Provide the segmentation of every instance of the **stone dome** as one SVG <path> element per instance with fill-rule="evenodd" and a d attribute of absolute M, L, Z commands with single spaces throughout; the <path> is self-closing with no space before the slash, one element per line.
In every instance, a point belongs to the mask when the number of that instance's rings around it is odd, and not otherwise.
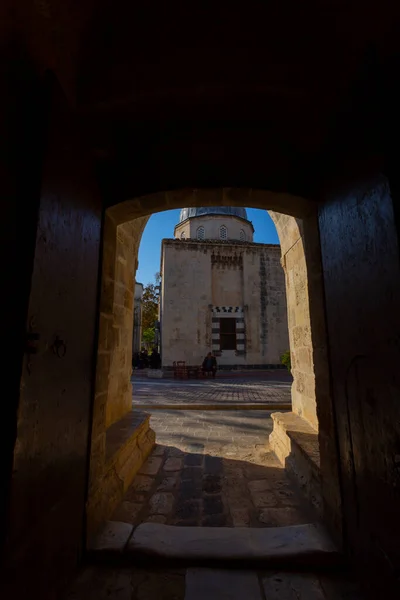
<path fill-rule="evenodd" d="M 212 215 L 225 215 L 238 217 L 243 219 L 248 220 L 247 215 L 246 209 L 239 207 L 231 207 L 227 206 L 215 207 L 212 206 L 208 207 L 204 207 L 182 208 L 180 214 L 179 223 L 181 223 L 187 219 L 192 218 L 203 216 Z"/>

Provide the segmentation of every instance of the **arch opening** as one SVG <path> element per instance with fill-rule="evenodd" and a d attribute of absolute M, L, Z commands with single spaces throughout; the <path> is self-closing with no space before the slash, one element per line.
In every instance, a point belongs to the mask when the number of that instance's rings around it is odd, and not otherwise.
<path fill-rule="evenodd" d="M 314 433 L 317 445 L 321 430 L 318 414 L 330 413 L 329 396 L 326 357 L 326 342 L 323 321 L 322 284 L 319 280 L 320 267 L 318 230 L 314 206 L 307 201 L 284 194 L 273 194 L 259 190 L 246 190 L 218 189 L 168 192 L 121 203 L 107 210 L 104 240 L 100 333 L 97 381 L 102 382 L 103 388 L 97 385 L 92 441 L 92 460 L 97 447 L 96 442 L 121 420 L 132 414 L 132 406 L 130 376 L 131 372 L 131 345 L 133 322 L 131 300 L 140 239 L 151 212 L 188 205 L 194 206 L 243 205 L 267 209 L 275 224 L 280 240 L 288 303 L 288 324 L 293 376 L 292 393 L 292 414 L 301 419 Z M 99 511 L 99 493 L 105 498 L 104 487 L 98 480 L 105 476 L 100 471 L 91 477 L 93 486 L 89 502 L 89 529 L 93 529 L 110 515 L 111 505 L 115 506 L 116 496 L 110 501 L 105 499 Z M 325 456 L 321 457 L 322 462 L 332 463 L 333 445 L 325 442 L 332 433 L 323 429 Z M 149 446 L 141 448 L 139 462 L 145 459 L 155 439 L 148 426 L 143 438 Z M 274 442 L 278 454 L 284 463 L 289 456 L 282 447 L 282 440 L 277 438 Z M 138 469 L 138 465 L 131 469 L 122 490 L 129 485 Z M 323 498 L 322 503 L 336 504 L 337 499 L 331 495 L 330 499 Z M 314 322 L 319 323 L 318 330 L 312 327 Z M 285 209 L 299 216 L 285 214 Z M 320 407 L 319 392 L 324 406 Z M 276 430 L 281 426 L 276 420 Z M 98 414 L 104 415 L 102 419 L 97 418 Z M 281 211 L 271 210 L 271 206 Z"/>

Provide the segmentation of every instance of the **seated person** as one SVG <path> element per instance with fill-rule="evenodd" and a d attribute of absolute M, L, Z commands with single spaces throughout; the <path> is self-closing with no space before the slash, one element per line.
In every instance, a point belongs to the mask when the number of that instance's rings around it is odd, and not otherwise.
<path fill-rule="evenodd" d="M 157 350 L 157 348 L 154 348 L 149 360 L 150 362 L 150 368 L 155 369 L 160 369 L 161 367 L 161 359 L 160 355 Z"/>
<path fill-rule="evenodd" d="M 216 373 L 217 367 L 217 363 L 216 359 L 212 354 L 210 351 L 204 359 L 202 365 L 202 371 L 204 375 L 207 372 L 212 372 L 214 378 Z"/>

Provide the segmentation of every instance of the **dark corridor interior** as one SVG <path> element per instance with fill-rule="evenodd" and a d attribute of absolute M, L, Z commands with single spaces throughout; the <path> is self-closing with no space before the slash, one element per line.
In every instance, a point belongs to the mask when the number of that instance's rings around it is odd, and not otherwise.
<path fill-rule="evenodd" d="M 101 1 L 37 3 L 6 1 L 0 23 L 2 45 L 1 144 L 2 217 L 1 221 L 3 376 L 3 451 L 1 455 L 1 534 L 3 571 L 1 585 L 9 597 L 58 598 L 85 559 L 85 527 L 99 314 L 99 296 L 102 228 L 106 209 L 128 200 L 170 190 L 217 188 L 260 189 L 307 200 L 318 220 L 328 342 L 329 384 L 333 400 L 333 426 L 337 455 L 330 457 L 339 474 L 344 551 L 372 597 L 398 598 L 400 563 L 400 376 L 397 364 L 400 357 L 399 182 L 399 9 L 394 3 L 342 3 L 248 2 L 237 7 L 225 2 L 147 4 Z M 319 420 L 327 418 L 323 402 L 318 408 Z M 156 208 L 143 200 L 147 216 Z M 320 444 L 329 444 L 320 430 Z M 58 348 L 66 349 L 61 361 Z"/>

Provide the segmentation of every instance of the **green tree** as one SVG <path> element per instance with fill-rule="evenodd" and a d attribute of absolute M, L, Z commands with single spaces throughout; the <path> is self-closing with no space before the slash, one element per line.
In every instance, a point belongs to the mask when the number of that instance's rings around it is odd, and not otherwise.
<path fill-rule="evenodd" d="M 144 330 L 143 329 L 142 338 L 142 344 L 147 348 L 151 346 L 154 342 L 155 334 L 155 329 L 154 327 L 152 328 L 148 328 Z"/>
<path fill-rule="evenodd" d="M 160 280 L 160 275 L 156 272 L 155 279 L 155 283 L 150 283 L 145 286 L 144 287 L 142 299 L 142 321 L 143 341 L 145 341 L 145 333 L 152 329 L 153 333 L 151 342 L 154 338 L 154 330 L 155 322 L 158 318 L 158 308 L 159 304 L 158 291 L 158 284 Z M 150 338 L 150 333 L 148 333 L 146 338 Z"/>
<path fill-rule="evenodd" d="M 288 349 L 281 357 L 281 362 L 287 369 L 291 374 L 291 355 L 289 350 Z"/>

